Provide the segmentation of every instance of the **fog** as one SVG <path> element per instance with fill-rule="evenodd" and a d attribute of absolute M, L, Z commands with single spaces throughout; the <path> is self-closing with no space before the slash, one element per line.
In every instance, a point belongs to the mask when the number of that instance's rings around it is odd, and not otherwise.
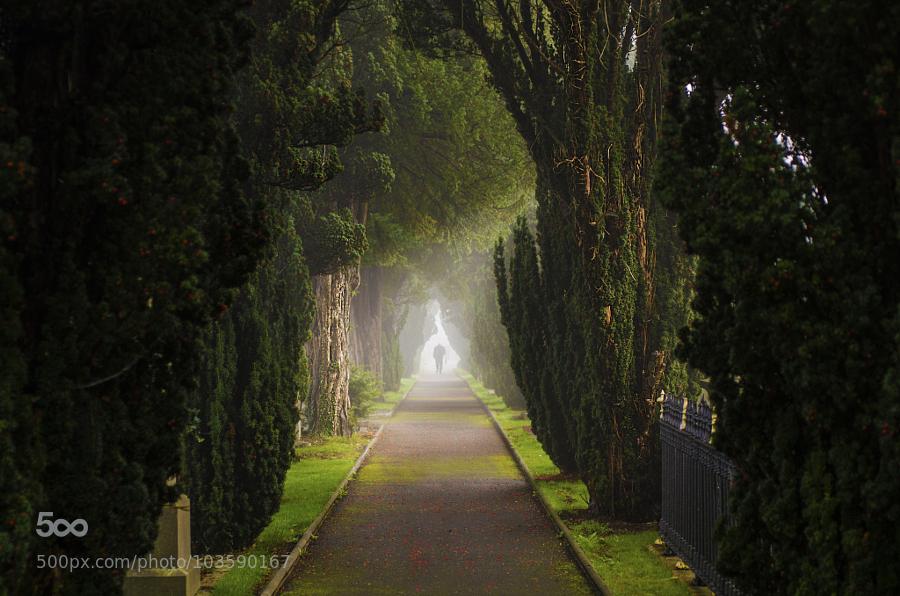
<path fill-rule="evenodd" d="M 460 357 L 451 345 L 443 324 L 440 305 L 438 302 L 434 318 L 434 324 L 436 328 L 436 332 L 427 339 L 420 354 L 419 372 L 432 374 L 436 373 L 436 367 L 433 352 L 436 346 L 440 344 L 446 348 L 446 352 L 443 369 L 445 374 L 450 373 L 459 365 Z"/>

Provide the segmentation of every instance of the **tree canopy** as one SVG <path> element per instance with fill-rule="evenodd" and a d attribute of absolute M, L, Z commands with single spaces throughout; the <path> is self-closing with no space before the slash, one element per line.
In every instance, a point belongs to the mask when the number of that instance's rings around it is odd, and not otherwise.
<path fill-rule="evenodd" d="M 671 220 L 651 193 L 651 172 L 656 152 L 656 127 L 661 111 L 662 60 L 661 37 L 666 5 L 660 2 L 512 2 L 416 0 L 405 4 L 405 18 L 421 32 L 420 40 L 452 54 L 473 47 L 485 58 L 489 72 L 534 160 L 537 172 L 537 244 L 529 230 L 520 227 L 510 269 L 500 263 L 505 257 L 502 245 L 498 252 L 497 280 L 504 322 L 509 332 L 517 379 L 540 424 L 547 421 L 544 446 L 562 469 L 579 472 L 588 487 L 595 509 L 636 519 L 653 517 L 655 497 L 655 399 L 664 384 L 685 385 L 685 379 L 670 374 L 676 329 L 686 321 L 688 272 Z M 461 42 L 453 31 L 464 33 L 470 43 Z"/>
<path fill-rule="evenodd" d="M 130 558 L 152 550 L 162 507 L 185 490 L 192 496 L 194 552 L 227 554 L 250 546 L 280 506 L 285 479 L 302 438 L 339 442 L 353 433 L 380 388 L 396 390 L 413 354 L 401 354 L 400 344 L 423 344 L 431 326 L 423 301 L 440 295 L 450 337 L 469 346 L 469 367 L 512 406 L 526 408 L 532 432 L 564 476 L 580 477 L 588 491 L 588 514 L 605 521 L 648 522 L 659 516 L 659 398 L 665 392 L 712 401 L 714 445 L 737 466 L 728 517 L 718 528 L 718 564 L 747 594 L 900 594 L 900 570 L 886 563 L 900 554 L 900 229 L 899 6 L 844 0 L 721 0 L 131 0 L 8 0 L 0 6 L 0 438 L 0 593 L 108 594 L 121 592 L 126 569 L 84 569 L 69 574 L 33 564 L 38 555 Z M 44 537 L 34 532 L 38 515 L 50 513 L 90 524 L 88 535 Z"/>

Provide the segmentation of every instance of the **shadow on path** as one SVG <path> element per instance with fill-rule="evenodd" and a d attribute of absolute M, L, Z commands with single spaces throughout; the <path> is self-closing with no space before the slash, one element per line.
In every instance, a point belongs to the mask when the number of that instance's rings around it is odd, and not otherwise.
<path fill-rule="evenodd" d="M 534 498 L 490 420 L 464 381 L 452 375 L 421 377 L 397 411 L 350 488 L 321 529 L 309 552 L 302 558 L 282 593 L 310 595 L 315 594 L 591 594 L 590 589 Z"/>

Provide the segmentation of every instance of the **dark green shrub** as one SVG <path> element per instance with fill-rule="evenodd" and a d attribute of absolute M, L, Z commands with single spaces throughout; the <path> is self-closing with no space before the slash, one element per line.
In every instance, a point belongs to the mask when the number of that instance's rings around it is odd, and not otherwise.
<path fill-rule="evenodd" d="M 24 563 L 38 554 L 65 554 L 71 557 L 128 556 L 145 553 L 153 546 L 161 504 L 173 500 L 180 487 L 167 487 L 167 479 L 183 470 L 182 438 L 192 418 L 225 437 L 238 436 L 215 401 L 187 407 L 199 374 L 217 400 L 230 391 L 216 374 L 235 368 L 236 387 L 248 387 L 239 416 L 246 430 L 233 464 L 236 482 L 264 478 L 262 508 L 270 508 L 288 434 L 270 436 L 269 429 L 291 421 L 280 403 L 255 402 L 256 396 L 281 395 L 302 371 L 297 361 L 277 371 L 269 367 L 283 337 L 264 329 L 271 316 L 247 287 L 272 296 L 283 272 L 259 273 L 257 263 L 272 254 L 270 242 L 279 237 L 285 193 L 315 189 L 340 167 L 323 147 L 347 143 L 368 116 L 359 96 L 345 89 L 331 95 L 308 84 L 340 11 L 324 11 L 321 3 L 274 0 L 247 3 L 218 0 L 144 0 L 113 2 L 12 0 L 0 7 L 0 229 L 0 309 L 4 316 L 0 386 L 0 592 L 111 594 L 119 591 L 124 570 L 95 569 L 66 574 Z M 85 538 L 36 539 L 33 526 L 37 510 L 68 519 L 85 518 L 91 529 Z M 275 54 L 258 51 L 278 46 L 269 29 L 255 41 L 254 69 L 244 71 L 254 33 L 243 7 L 258 21 L 281 18 L 291 25 L 277 27 L 296 51 L 276 54 L 287 66 L 272 69 Z M 254 271 L 235 310 L 247 309 L 224 333 L 247 339 L 235 352 L 208 332 L 211 322 L 224 313 Z M 286 325 L 282 332 L 302 339 L 305 327 Z M 266 515 L 247 502 L 254 523 Z M 227 457 L 221 453 L 221 474 L 231 474 Z M 229 484 L 231 476 L 206 480 L 212 485 Z M 222 507 L 234 506 L 222 495 L 211 498 Z M 295 134 L 272 131 L 272 121 Z M 307 304 L 290 316 L 306 317 Z M 278 421 L 256 425 L 266 415 Z M 276 118 L 272 105 L 286 108 Z"/>
<path fill-rule="evenodd" d="M 489 0 L 409 0 L 401 4 L 406 21 L 416 22 L 416 43 L 446 48 L 461 37 L 453 29 L 461 30 L 484 57 L 494 85 L 501 94 L 536 164 L 536 240 L 524 229 L 516 240 L 508 274 L 498 266 L 498 284 L 509 300 L 501 299 L 518 384 L 536 412 L 543 443 L 561 468 L 577 470 L 589 490 L 593 510 L 615 517 L 650 520 L 657 514 L 659 489 L 656 398 L 667 378 L 678 328 L 687 321 L 687 303 L 674 310 L 672 296 L 686 298 L 684 275 L 667 275 L 661 263 L 683 257 L 671 222 L 651 191 L 663 78 L 661 32 L 667 17 L 668 3 L 651 2 L 638 8 L 632 2 L 494 3 Z"/>
<path fill-rule="evenodd" d="M 539 266 L 537 247 L 525 218 L 520 218 L 513 230 L 513 251 L 508 274 L 503 241 L 498 243 L 495 253 L 495 274 L 501 318 L 509 337 L 512 369 L 518 386 L 524 395 L 532 429 L 545 450 L 557 466 L 567 472 L 576 472 L 576 447 L 577 443 L 575 413 L 569 402 L 573 379 L 565 378 L 553 379 L 559 372 L 560 361 L 554 358 L 551 339 L 556 331 L 549 316 L 547 301 L 543 300 L 544 283 Z M 563 338 L 556 334 L 557 342 Z"/>
<path fill-rule="evenodd" d="M 481 380 L 485 387 L 492 389 L 501 396 L 505 404 L 512 408 L 522 409 L 526 407 L 525 399 L 516 382 L 515 375 L 511 366 L 511 355 L 508 334 L 501 321 L 500 309 L 497 300 L 497 285 L 489 271 L 480 267 L 470 280 L 471 294 L 468 299 L 466 314 L 469 323 L 470 341 L 470 371 Z"/>
<path fill-rule="evenodd" d="M 372 402 L 381 396 L 382 392 L 381 384 L 375 376 L 369 371 L 360 367 L 352 366 L 349 384 L 349 394 L 353 410 L 354 423 L 366 417 L 371 407 Z"/>
<path fill-rule="evenodd" d="M 153 546 L 160 507 L 174 496 L 165 481 L 179 470 L 181 435 L 187 422 L 185 400 L 195 376 L 197 339 L 253 268 L 265 236 L 257 226 L 258 205 L 240 191 L 248 173 L 230 119 L 237 71 L 244 65 L 252 29 L 231 1 L 136 0 L 128 3 L 12 0 L 3 3 L 0 30 L 0 157 L 4 158 L 0 182 L 2 245 L 0 249 L 0 308 L 3 312 L 3 372 L 0 381 L 0 508 L 0 592 L 107 594 L 118 592 L 125 570 L 92 569 L 69 573 L 37 568 L 34 555 L 64 553 L 70 557 L 127 556 L 144 553 Z M 37 538 L 33 525 L 39 511 L 53 512 L 58 518 L 87 520 L 89 531 L 85 538 Z"/>
<path fill-rule="evenodd" d="M 192 506 L 192 539 L 199 553 L 234 551 L 248 546 L 268 522 L 279 506 L 285 475 L 292 459 L 296 427 L 299 420 L 298 397 L 306 392 L 308 385 L 304 344 L 307 339 L 314 306 L 308 272 L 301 256 L 299 240 L 288 217 L 285 229 L 279 236 L 275 255 L 262 266 L 251 282 L 244 287 L 231 310 L 209 334 L 203 352 L 205 358 L 199 391 L 192 401 L 199 414 L 199 428 L 186 439 L 186 463 Z"/>
<path fill-rule="evenodd" d="M 717 446 L 733 458 L 739 469 L 731 505 L 732 523 L 722 531 L 721 567 L 751 594 L 900 594 L 900 482 L 900 374 L 900 195 L 897 186 L 900 128 L 897 81 L 900 5 L 882 2 L 818 1 L 711 2 L 684 0 L 671 32 L 672 78 L 664 165 L 659 176 L 690 250 L 699 256 L 694 306 L 699 316 L 684 337 L 689 361 L 711 377 L 711 398 L 718 411 Z"/>

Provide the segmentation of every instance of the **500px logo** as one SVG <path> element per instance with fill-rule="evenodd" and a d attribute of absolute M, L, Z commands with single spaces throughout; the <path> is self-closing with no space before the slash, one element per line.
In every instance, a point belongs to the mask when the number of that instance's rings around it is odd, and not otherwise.
<path fill-rule="evenodd" d="M 64 519 L 60 519 L 52 520 L 54 512 L 39 512 L 38 519 L 36 525 L 36 535 L 46 538 L 51 536 L 64 537 L 70 534 L 79 538 L 84 537 L 88 531 L 88 523 L 83 519 L 76 519 L 71 522 Z"/>

